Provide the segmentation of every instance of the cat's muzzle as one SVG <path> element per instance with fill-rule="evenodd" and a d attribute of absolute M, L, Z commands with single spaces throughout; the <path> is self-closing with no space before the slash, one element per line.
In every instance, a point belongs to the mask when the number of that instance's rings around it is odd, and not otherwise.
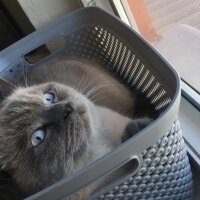
<path fill-rule="evenodd" d="M 53 104 L 49 106 L 48 107 L 45 113 L 45 114 L 47 118 L 50 123 L 62 124 L 65 123 L 65 125 L 67 121 L 69 121 L 71 116 L 74 112 L 75 111 L 71 104 L 67 102 L 68 103 L 62 102 L 54 104 Z"/>

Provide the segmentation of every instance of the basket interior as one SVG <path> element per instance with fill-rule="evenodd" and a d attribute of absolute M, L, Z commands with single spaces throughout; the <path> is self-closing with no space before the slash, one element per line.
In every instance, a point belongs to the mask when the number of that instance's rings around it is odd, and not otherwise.
<path fill-rule="evenodd" d="M 140 57 L 133 48 L 130 47 L 124 40 L 107 28 L 99 25 L 92 25 L 79 30 L 71 35 L 67 39 L 67 54 L 71 56 L 76 56 L 90 59 L 94 58 L 102 62 L 111 70 L 126 84 L 130 87 L 135 89 L 138 94 L 144 95 L 147 100 L 153 107 L 156 111 L 160 112 L 167 107 L 170 103 L 171 99 L 165 86 L 161 84 L 156 76 L 152 72 L 150 68 L 143 58 Z"/>
<path fill-rule="evenodd" d="M 65 36 L 66 42 L 66 47 L 60 52 L 66 56 L 70 56 L 87 59 L 94 59 L 106 66 L 126 85 L 137 93 L 136 104 L 136 116 L 144 115 L 145 114 L 151 116 L 156 116 L 160 113 L 165 110 L 172 100 L 172 97 L 165 84 L 161 83 L 162 77 L 156 76 L 152 70 L 152 66 L 148 65 L 148 63 L 131 47 L 122 38 L 107 27 L 97 24 L 92 24 L 79 29 L 71 34 Z M 8 67 L 1 74 L 4 78 L 9 79 L 14 83 L 20 76 L 24 76 L 24 73 L 27 73 L 27 69 L 34 67 L 34 64 L 30 64 L 26 62 L 21 61 L 21 62 Z"/>

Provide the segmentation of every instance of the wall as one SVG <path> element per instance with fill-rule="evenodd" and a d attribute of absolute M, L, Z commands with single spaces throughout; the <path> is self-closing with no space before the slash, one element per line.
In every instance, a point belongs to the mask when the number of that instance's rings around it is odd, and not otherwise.
<path fill-rule="evenodd" d="M 27 16 L 33 26 L 37 29 L 46 24 L 49 22 L 53 21 L 61 16 L 62 16 L 78 8 L 79 8 L 79 4 L 76 1 L 72 0 L 68 1 L 70 0 L 18 0 L 18 2 L 22 8 L 24 12 Z"/>

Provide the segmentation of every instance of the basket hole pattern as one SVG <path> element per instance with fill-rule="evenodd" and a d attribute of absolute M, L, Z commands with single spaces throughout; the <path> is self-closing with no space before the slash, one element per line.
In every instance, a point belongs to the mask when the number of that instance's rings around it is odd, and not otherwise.
<path fill-rule="evenodd" d="M 114 200 L 119 199 L 133 199 L 139 200 L 143 199 L 148 200 L 152 199 L 155 200 L 163 199 L 186 200 L 192 199 L 192 189 L 193 185 L 192 180 L 192 176 L 188 159 L 186 151 L 184 147 L 184 143 L 182 138 L 182 134 L 180 130 L 180 126 L 177 120 L 173 125 L 170 131 L 163 137 L 154 145 L 142 152 L 143 160 L 142 166 L 137 173 L 133 176 L 129 176 L 119 183 L 113 185 L 109 190 L 107 189 L 104 190 L 104 194 L 98 194 L 94 195 L 91 199 L 105 200 L 112 199 Z"/>
<path fill-rule="evenodd" d="M 92 25 L 81 29 L 70 35 L 67 39 L 68 43 L 66 51 L 68 55 L 73 56 L 77 56 L 82 58 L 95 59 L 102 61 L 127 84 L 135 89 L 138 93 L 142 93 L 148 98 L 150 103 L 154 106 L 155 110 L 160 112 L 167 107 L 165 106 L 170 105 L 171 99 L 163 85 L 158 82 L 153 74 L 149 69 L 148 65 L 144 64 L 141 59 L 136 53 L 133 49 L 129 48 L 126 44 L 110 31 L 102 26 L 96 25 Z M 1 73 L 6 78 L 13 81 L 13 77 L 17 80 L 19 76 L 25 76 L 26 74 L 24 70 L 27 66 L 18 63 L 14 65 L 9 67 Z"/>
<path fill-rule="evenodd" d="M 78 56 L 84 58 L 96 59 L 102 61 L 115 73 L 124 81 L 130 86 L 140 93 L 143 93 L 148 98 L 150 103 L 154 106 L 155 110 L 161 111 L 172 101 L 166 89 L 156 79 L 154 75 L 149 69 L 149 68 L 137 54 L 134 50 L 130 48 L 120 39 L 110 31 L 102 26 L 96 25 L 91 25 L 80 30 L 69 36 L 69 55 L 74 56 Z"/>
<path fill-rule="evenodd" d="M 2 70 L 1 74 L 5 79 L 12 81 L 10 82 L 16 82 L 20 76 L 20 75 L 24 75 L 24 70 L 27 68 L 21 63 L 17 63 L 13 65 L 8 67 L 3 71 Z"/>

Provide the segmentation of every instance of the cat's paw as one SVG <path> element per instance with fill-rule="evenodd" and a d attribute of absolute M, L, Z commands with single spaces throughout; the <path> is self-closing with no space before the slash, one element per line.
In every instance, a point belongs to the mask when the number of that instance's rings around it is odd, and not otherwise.
<path fill-rule="evenodd" d="M 135 135 L 141 130 L 150 124 L 153 120 L 153 119 L 145 117 L 146 118 L 141 118 L 135 119 L 128 123 L 126 127 L 123 135 L 122 136 L 122 142 L 123 142 Z"/>

